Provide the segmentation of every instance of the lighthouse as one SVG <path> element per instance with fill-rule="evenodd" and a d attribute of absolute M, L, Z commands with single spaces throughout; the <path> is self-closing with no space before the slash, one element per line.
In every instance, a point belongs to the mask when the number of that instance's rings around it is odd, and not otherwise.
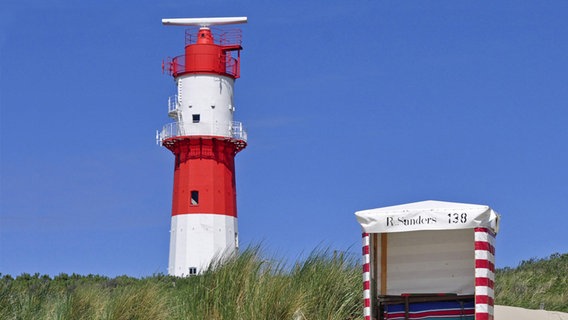
<path fill-rule="evenodd" d="M 246 23 L 247 17 L 226 18 L 196 18 L 162 19 L 164 25 L 188 26 L 185 35 L 185 53 L 165 61 L 162 68 L 174 78 L 177 93 L 168 99 L 168 116 L 174 120 L 157 132 L 157 142 L 172 152 L 175 157 L 172 203 L 168 275 L 187 276 L 199 274 L 215 259 L 235 252 L 238 248 L 238 234 L 235 173 L 235 155 L 247 146 L 247 135 L 241 123 L 233 120 L 235 110 L 234 97 L 234 84 L 240 73 L 241 30 L 215 26 Z"/>

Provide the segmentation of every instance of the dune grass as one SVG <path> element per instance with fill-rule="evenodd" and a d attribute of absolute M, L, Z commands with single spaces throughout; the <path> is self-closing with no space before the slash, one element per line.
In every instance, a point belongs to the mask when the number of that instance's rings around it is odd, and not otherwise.
<path fill-rule="evenodd" d="M 0 320 L 82 319 L 89 320 L 175 320 L 179 319 L 244 320 L 250 319 L 330 320 L 362 319 L 362 285 L 361 268 L 358 257 L 350 257 L 327 250 L 316 250 L 306 258 L 291 265 L 276 259 L 266 259 L 258 246 L 214 264 L 201 275 L 184 278 L 173 277 L 160 274 L 140 279 L 124 276 L 112 278 L 94 275 L 87 276 L 60 274 L 52 279 L 48 276 L 23 274 L 15 279 L 8 275 L 0 276 Z M 497 304 L 536 309 L 543 309 L 568 312 L 568 254 L 555 254 L 547 258 L 524 261 L 516 268 L 498 269 L 496 273 L 495 299 Z"/>
<path fill-rule="evenodd" d="M 356 259 L 334 254 L 328 250 L 317 250 L 302 261 L 290 266 L 273 259 L 264 259 L 258 247 L 248 249 L 237 255 L 216 263 L 201 275 L 183 278 L 160 275 L 139 279 L 123 276 L 111 279 L 99 276 L 59 275 L 52 279 L 46 276 L 24 274 L 14 279 L 5 275 L 0 281 L 0 319 L 94 319 L 125 320 L 138 319 L 142 320 L 177 319 L 290 319 L 297 320 L 320 319 L 361 319 L 361 271 Z"/>
<path fill-rule="evenodd" d="M 535 258 L 523 261 L 515 268 L 505 268 L 496 270 L 495 295 L 495 300 L 497 304 L 521 307 L 531 309 L 541 309 L 557 311 L 568 312 L 568 253 L 561 254 L 556 253 L 546 258 L 539 259 Z"/>

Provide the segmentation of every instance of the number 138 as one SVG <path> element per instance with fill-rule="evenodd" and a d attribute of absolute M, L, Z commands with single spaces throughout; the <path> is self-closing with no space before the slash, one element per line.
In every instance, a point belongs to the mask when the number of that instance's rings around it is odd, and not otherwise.
<path fill-rule="evenodd" d="M 453 224 L 462 223 L 466 223 L 467 221 L 467 213 L 460 213 L 462 214 L 456 213 L 449 213 L 448 216 L 448 223 Z"/>

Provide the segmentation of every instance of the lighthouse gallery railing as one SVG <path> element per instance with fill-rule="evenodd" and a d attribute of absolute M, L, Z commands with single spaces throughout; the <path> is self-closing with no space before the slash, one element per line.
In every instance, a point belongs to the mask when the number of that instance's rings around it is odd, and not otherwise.
<path fill-rule="evenodd" d="M 184 136 L 227 136 L 222 132 L 229 132 L 229 138 L 246 142 L 247 140 L 247 134 L 241 122 L 235 121 L 228 123 L 214 123 L 200 122 L 199 124 L 187 122 L 175 122 L 166 124 L 161 131 L 157 131 L 156 136 L 156 141 L 158 145 L 161 145 L 163 141 L 169 138 Z"/>

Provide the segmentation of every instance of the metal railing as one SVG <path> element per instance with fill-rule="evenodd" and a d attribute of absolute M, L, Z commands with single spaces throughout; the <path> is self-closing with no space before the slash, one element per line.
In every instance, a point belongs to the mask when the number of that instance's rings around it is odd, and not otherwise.
<path fill-rule="evenodd" d="M 178 97 L 177 95 L 173 95 L 168 98 L 168 113 L 171 113 L 177 111 L 179 108 L 179 102 Z"/>
<path fill-rule="evenodd" d="M 214 39 L 214 43 L 222 45 L 238 44 L 242 43 L 242 29 L 231 29 L 210 27 L 211 32 Z M 200 27 L 190 27 L 185 30 L 185 44 L 186 46 L 197 42 L 197 36 L 199 32 Z"/>
<path fill-rule="evenodd" d="M 186 60 L 185 55 L 181 55 L 171 58 L 169 58 L 164 62 L 163 69 L 164 72 L 175 77 L 184 73 L 189 72 L 206 72 L 217 71 L 221 70 L 225 74 L 238 78 L 240 77 L 240 72 L 239 59 L 231 56 L 231 52 L 226 52 L 226 54 L 221 56 L 213 55 L 207 55 L 215 58 L 213 59 L 218 59 L 219 63 L 218 70 L 201 69 L 196 67 L 192 65 L 186 65 Z M 206 54 L 201 56 L 207 56 Z"/>
<path fill-rule="evenodd" d="M 247 134 L 241 122 L 235 121 L 228 123 L 212 123 L 202 122 L 198 123 L 184 122 L 175 122 L 166 124 L 161 131 L 156 131 L 156 141 L 158 145 L 162 145 L 163 141 L 170 138 L 185 136 L 219 136 L 246 142 L 247 140 Z"/>

